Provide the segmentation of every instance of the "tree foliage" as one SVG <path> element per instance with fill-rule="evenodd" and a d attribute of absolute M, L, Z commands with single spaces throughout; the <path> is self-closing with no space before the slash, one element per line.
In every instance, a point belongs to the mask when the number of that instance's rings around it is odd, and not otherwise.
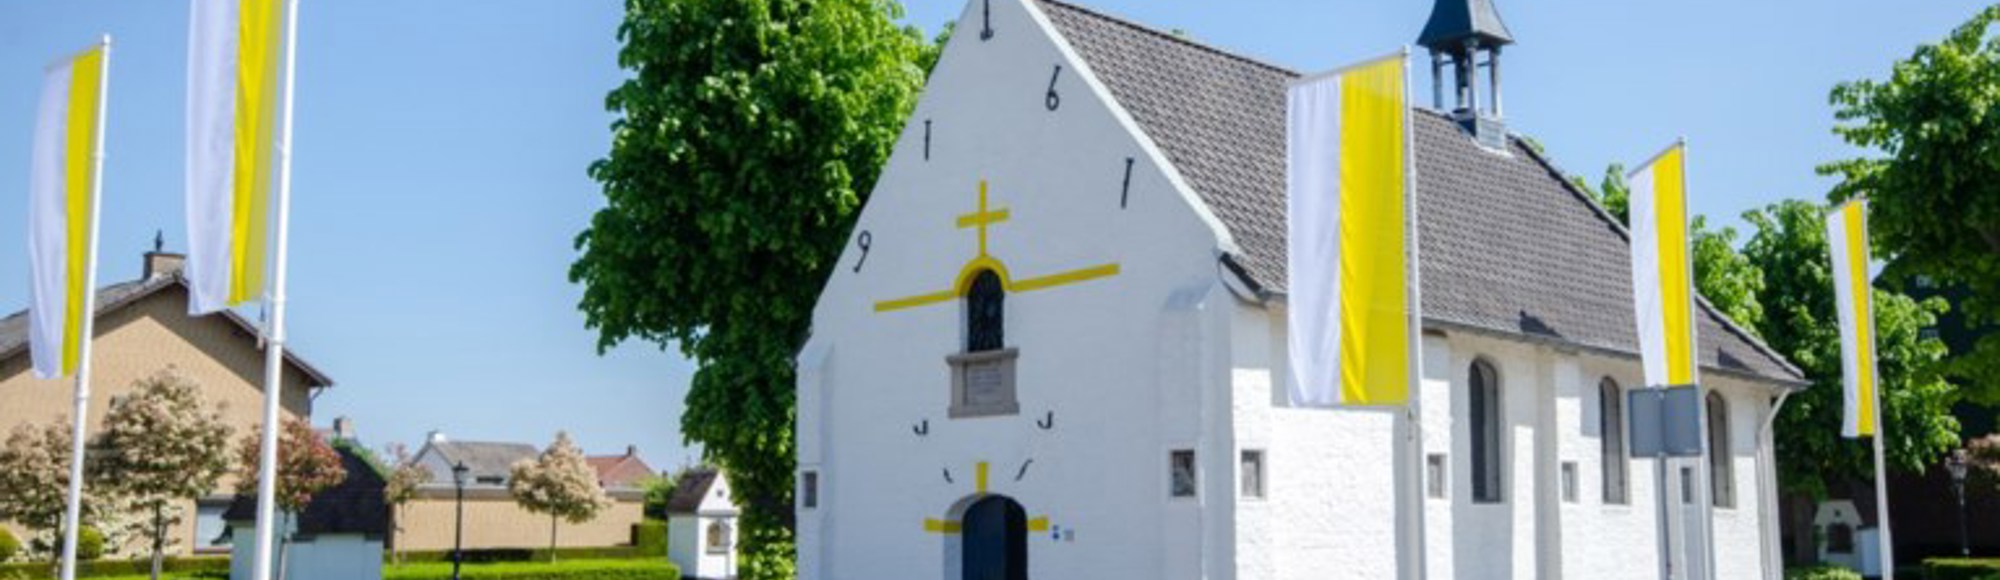
<path fill-rule="evenodd" d="M 230 467 L 228 445 L 232 429 L 222 418 L 220 406 L 212 407 L 202 398 L 200 386 L 172 366 L 138 381 L 132 393 L 112 399 L 103 430 L 91 444 L 90 469 L 98 486 L 120 496 L 148 517 L 149 525 L 141 526 L 141 534 L 151 542 L 152 577 L 159 578 L 164 552 L 171 541 L 168 527 L 178 521 L 178 511 L 169 512 L 169 506 L 183 500 L 192 500 L 210 493 Z"/>
<path fill-rule="evenodd" d="M 1958 306 L 1974 325 L 2000 324 L 2000 153 L 2000 44 L 2000 38 L 1989 33 L 2000 18 L 2000 5 L 1985 8 L 1938 43 L 1919 46 L 1911 57 L 1897 63 L 1886 80 L 1860 80 L 1836 85 L 1830 96 L 1841 124 L 1834 129 L 1846 142 L 1881 156 L 1853 158 L 1824 165 L 1819 171 L 1842 178 L 1831 197 L 1836 201 L 1860 197 L 1869 198 L 1872 241 L 1883 254 L 1895 257 L 1899 268 L 1971 291 Z M 1979 340 L 1970 353 L 1958 353 L 1952 367 L 1979 400 L 2000 403 L 2000 333 Z"/>
<path fill-rule="evenodd" d="M 512 465 L 508 488 L 516 503 L 529 512 L 549 515 L 551 519 L 549 553 L 552 562 L 555 558 L 557 519 L 575 524 L 587 522 L 612 505 L 612 501 L 598 482 L 596 470 L 590 466 L 582 450 L 574 444 L 567 432 L 559 432 L 550 446 L 533 459 L 523 459 Z"/>
<path fill-rule="evenodd" d="M 894 25 L 902 10 L 894 0 L 627 0 L 619 62 L 632 76 L 607 96 L 605 105 L 614 114 L 611 153 L 589 167 L 608 203 L 575 240 L 581 254 L 568 276 L 586 287 L 580 307 L 602 350 L 631 338 L 677 347 L 698 364 L 682 419 L 682 433 L 729 473 L 731 485 L 746 502 L 740 548 L 743 577 L 757 580 L 792 576 L 791 501 L 795 405 L 792 358 L 807 336 L 811 309 L 913 105 L 936 54 L 919 32 Z"/>
<path fill-rule="evenodd" d="M 297 419 L 284 419 L 279 441 L 276 491 L 277 507 L 284 512 L 295 515 L 303 512 L 311 503 L 315 495 L 344 481 L 347 475 L 340 454 L 305 421 Z M 258 489 L 260 461 L 260 430 L 254 429 L 243 438 L 239 447 L 239 493 L 254 493 Z"/>
<path fill-rule="evenodd" d="M 1690 243 L 1693 248 L 1693 270 L 1697 292 L 1744 329 L 1753 332 L 1764 315 L 1759 296 L 1764 288 L 1764 273 L 1748 261 L 1735 247 L 1739 233 L 1732 228 L 1710 229 L 1705 216 L 1695 215 L 1690 222 Z M 1629 225 L 1630 188 L 1625 180 L 1626 170 L 1622 164 L 1613 163 L 1607 167 L 1597 187 L 1593 188 L 1581 176 L 1570 176 L 1571 182 L 1593 198 L 1622 225 Z"/>
<path fill-rule="evenodd" d="M 44 425 L 20 424 L 14 428 L 0 450 L 0 521 L 11 521 L 27 527 L 37 535 L 30 543 L 39 551 L 53 551 L 65 514 L 71 453 L 71 425 L 65 420 Z M 96 512 L 96 497 L 86 494 L 84 503 L 85 519 L 90 519 Z"/>
<path fill-rule="evenodd" d="M 390 454 L 394 461 L 394 466 L 385 479 L 384 499 L 393 512 L 392 520 L 396 532 L 401 533 L 405 507 L 416 498 L 421 487 L 434 479 L 430 471 L 414 461 L 405 447 L 399 443 L 392 446 Z M 403 564 L 401 547 L 392 543 L 392 558 L 397 565 Z"/>
<path fill-rule="evenodd" d="M 1872 477 L 1872 453 L 1868 440 L 1840 438 L 1844 398 L 1840 338 L 1831 275 L 1831 260 L 1823 223 L 1826 206 L 1803 201 L 1784 201 L 1744 215 L 1757 230 L 1742 250 L 1749 262 L 1769 275 L 1761 297 L 1765 315 L 1758 332 L 1768 344 L 1799 367 L 1811 382 L 1810 388 L 1789 397 L 1776 426 L 1780 479 L 1787 491 L 1823 497 L 1829 483 Z M 1958 423 L 1949 411 L 1956 394 L 1940 373 L 1945 347 L 1935 338 L 1924 338 L 1920 332 L 1948 308 L 1940 298 L 1919 302 L 1905 295 L 1877 288 L 1872 290 L 1886 458 L 1894 468 L 1918 473 L 1958 442 Z"/>

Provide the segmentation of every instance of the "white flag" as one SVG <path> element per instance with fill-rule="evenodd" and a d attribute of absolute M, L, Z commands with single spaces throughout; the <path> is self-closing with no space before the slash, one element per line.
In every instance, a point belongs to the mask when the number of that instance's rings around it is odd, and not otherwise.
<path fill-rule="evenodd" d="M 27 230 L 31 272 L 30 348 L 35 376 L 46 380 L 75 374 L 81 358 L 90 292 L 90 271 L 94 266 L 91 246 L 97 175 L 96 152 L 101 133 L 105 48 L 102 44 L 55 63 L 46 69 L 34 131 Z"/>

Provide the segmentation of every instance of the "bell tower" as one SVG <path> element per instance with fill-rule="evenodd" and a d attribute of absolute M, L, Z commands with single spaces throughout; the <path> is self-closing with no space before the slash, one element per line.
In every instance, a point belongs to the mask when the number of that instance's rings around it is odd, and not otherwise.
<path fill-rule="evenodd" d="M 1454 100 L 1450 113 L 1484 145 L 1496 148 L 1504 147 L 1506 130 L 1503 122 L 1500 62 L 1502 47 L 1513 43 L 1513 39 L 1490 0 L 1436 0 L 1432 13 L 1417 42 L 1431 52 L 1434 107 L 1445 111 L 1444 91 L 1448 79 L 1453 88 Z M 1485 102 L 1482 104 L 1478 78 L 1482 67 L 1486 75 Z"/>

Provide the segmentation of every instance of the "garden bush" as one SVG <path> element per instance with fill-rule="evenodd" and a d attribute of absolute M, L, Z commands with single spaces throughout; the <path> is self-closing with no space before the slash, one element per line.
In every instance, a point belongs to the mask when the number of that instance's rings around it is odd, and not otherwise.
<path fill-rule="evenodd" d="M 145 558 L 130 560 L 111 560 L 83 561 L 78 563 L 78 577 L 83 578 L 95 578 L 140 576 L 147 575 L 150 570 L 150 560 Z M 230 560 L 226 557 L 216 556 L 198 556 L 194 557 L 169 557 L 164 560 L 163 569 L 173 577 L 198 577 L 206 573 L 219 572 L 222 578 L 226 578 Z M 17 578 L 31 580 L 42 580 L 50 577 L 53 565 L 49 560 L 27 562 L 18 562 L 0 565 L 0 580 L 10 580 Z"/>
<path fill-rule="evenodd" d="M 1990 558 L 1933 558 L 1924 561 L 1922 577 L 1928 580 L 2000 580 L 2000 559 Z"/>
<path fill-rule="evenodd" d="M 553 563 L 510 562 L 504 563 L 470 564 L 463 567 L 463 580 L 680 580 L 680 573 L 675 566 L 662 558 L 637 560 L 576 560 Z M 384 580 L 445 580 L 451 577 L 450 563 L 428 562 L 384 569 Z"/>
<path fill-rule="evenodd" d="M 545 549 L 511 548 L 491 548 L 487 549 L 469 549 L 465 551 L 465 561 L 469 563 L 539 562 L 549 560 L 549 551 Z M 582 547 L 560 548 L 555 551 L 558 560 L 569 559 L 589 560 L 598 559 L 635 559 L 651 557 L 657 555 L 644 553 L 635 546 L 611 546 L 607 547 Z M 413 551 L 403 552 L 403 561 L 409 564 L 431 562 L 451 563 L 452 553 L 449 549 L 432 551 Z M 386 553 L 384 562 L 390 562 Z"/>
<path fill-rule="evenodd" d="M 76 530 L 78 536 L 77 541 L 76 559 L 80 561 L 92 561 L 100 559 L 105 553 L 105 538 L 102 532 L 93 526 L 83 526 Z"/>
<path fill-rule="evenodd" d="M 1863 578 L 1859 573 L 1840 566 L 1827 565 L 1787 570 L 1785 576 L 1785 580 L 1862 580 Z"/>
<path fill-rule="evenodd" d="M 13 559 L 20 551 L 22 546 L 17 538 L 4 528 L 0 528 L 0 562 L 5 562 Z"/>
<path fill-rule="evenodd" d="M 667 552 L 667 542 L 668 526 L 666 521 L 651 519 L 647 519 L 633 526 L 633 544 L 642 555 L 649 556 L 664 556 Z"/>

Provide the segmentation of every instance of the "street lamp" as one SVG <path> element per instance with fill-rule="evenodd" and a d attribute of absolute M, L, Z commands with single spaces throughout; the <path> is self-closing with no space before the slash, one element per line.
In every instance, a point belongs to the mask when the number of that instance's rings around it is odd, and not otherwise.
<path fill-rule="evenodd" d="M 1965 484 L 1968 468 L 1967 453 L 1966 449 L 1957 449 L 1945 460 L 1945 465 L 1952 478 L 1952 488 L 1958 504 L 1961 546 L 1961 555 L 1969 557 L 1969 542 L 1968 538 L 1965 508 Z"/>
<path fill-rule="evenodd" d="M 463 508 L 469 468 L 461 461 L 454 464 L 451 469 L 456 490 L 456 516 L 453 558 L 452 580 L 460 580 L 460 570 L 463 558 Z"/>

